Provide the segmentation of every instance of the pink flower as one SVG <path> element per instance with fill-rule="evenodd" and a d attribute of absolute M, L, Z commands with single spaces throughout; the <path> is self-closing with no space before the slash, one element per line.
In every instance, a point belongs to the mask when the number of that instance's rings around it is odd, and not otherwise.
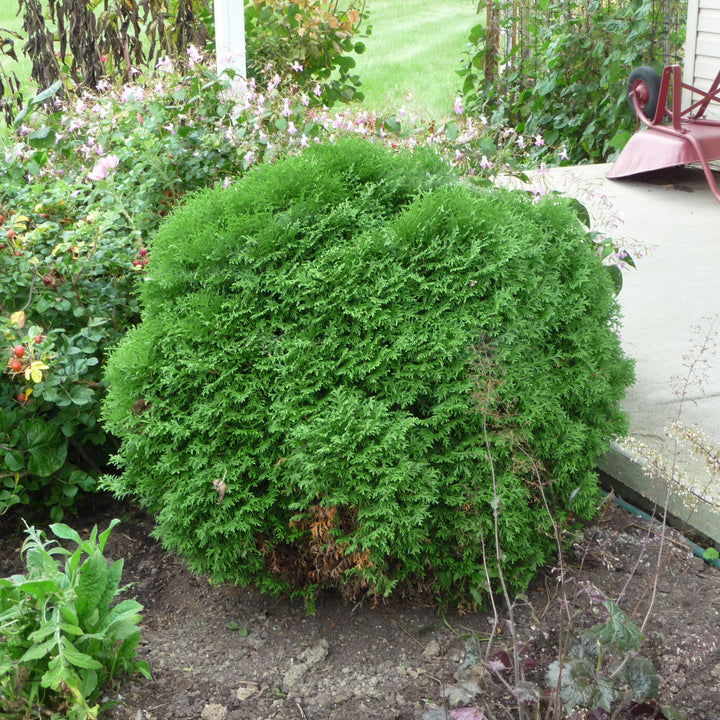
<path fill-rule="evenodd" d="M 100 158 L 94 167 L 92 171 L 88 173 L 87 178 L 93 181 L 99 181 L 106 178 L 111 170 L 115 170 L 118 166 L 119 162 L 119 158 L 115 155 L 110 155 L 105 157 Z"/>
<path fill-rule="evenodd" d="M 486 155 L 483 155 L 480 162 L 480 167 L 487 169 L 491 168 L 494 164 L 489 160 L 488 159 Z"/>
<path fill-rule="evenodd" d="M 464 110 L 461 97 L 456 97 L 454 103 L 454 112 L 459 115 L 459 114 L 463 114 Z"/>
<path fill-rule="evenodd" d="M 201 56 L 199 50 L 192 44 L 187 47 L 187 54 L 189 61 L 190 67 L 192 68 L 201 61 Z"/>
<path fill-rule="evenodd" d="M 569 155 L 568 157 L 567 151 L 565 147 L 562 147 L 559 154 L 559 158 L 562 160 L 569 160 Z"/>
<path fill-rule="evenodd" d="M 143 88 L 138 86 L 132 86 L 128 85 L 124 87 L 124 88 L 120 96 L 121 102 L 127 102 L 133 100 L 137 102 L 142 102 L 144 98 L 145 94 Z"/>
<path fill-rule="evenodd" d="M 100 160 L 94 167 L 92 171 L 89 172 L 87 176 L 89 180 L 95 181 L 99 181 L 105 179 L 108 174 L 108 170 Z"/>
<path fill-rule="evenodd" d="M 159 60 L 156 65 L 156 69 L 164 70 L 163 71 L 171 74 L 174 70 L 173 62 L 170 57 L 166 55 L 163 59 Z"/>
<path fill-rule="evenodd" d="M 83 122 L 76 118 L 72 118 L 68 125 L 68 132 L 72 132 L 79 129 L 83 128 Z"/>
<path fill-rule="evenodd" d="M 545 145 L 545 141 L 543 137 L 539 134 L 535 136 L 535 140 L 534 144 L 539 147 L 541 147 Z"/>

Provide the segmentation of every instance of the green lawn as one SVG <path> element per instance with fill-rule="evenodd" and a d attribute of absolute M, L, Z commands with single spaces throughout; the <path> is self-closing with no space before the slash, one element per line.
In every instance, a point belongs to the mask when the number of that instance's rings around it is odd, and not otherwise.
<path fill-rule="evenodd" d="M 23 81 L 30 77 L 31 69 L 31 62 L 23 55 L 22 50 L 25 40 L 20 40 L 13 38 L 14 42 L 14 49 L 18 58 L 18 62 L 14 61 L 9 57 L 0 54 L 0 61 L 7 72 L 15 73 L 20 80 Z M 0 30 L 6 30 L 18 32 L 25 38 L 25 34 L 22 28 L 22 17 L 17 15 L 18 11 L 18 0 L 0 0 Z"/>
<path fill-rule="evenodd" d="M 357 58 L 357 70 L 363 82 L 362 90 L 366 96 L 365 104 L 376 110 L 394 112 L 403 106 L 426 119 L 439 119 L 452 114 L 453 101 L 457 94 L 461 81 L 456 72 L 461 66 L 470 30 L 480 19 L 476 12 L 477 2 L 472 0 L 368 0 L 372 33 L 367 42 L 367 52 Z"/>

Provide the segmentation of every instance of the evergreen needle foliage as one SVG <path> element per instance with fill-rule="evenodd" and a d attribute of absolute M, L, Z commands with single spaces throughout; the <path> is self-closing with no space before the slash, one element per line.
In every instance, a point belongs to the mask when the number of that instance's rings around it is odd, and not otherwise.
<path fill-rule="evenodd" d="M 523 194 L 497 190 L 480 192 L 463 185 L 430 152 L 396 155 L 362 140 L 311 148 L 304 155 L 250 172 L 232 189 L 201 192 L 162 226 L 152 245 L 153 263 L 142 289 L 143 319 L 112 354 L 106 372 L 110 388 L 103 410 L 108 429 L 123 439 L 116 461 L 123 472 L 103 482 L 119 496 L 133 496 L 157 516 L 157 533 L 168 548 L 186 557 L 194 571 L 272 592 L 290 590 L 311 597 L 316 587 L 334 586 L 351 595 L 365 590 L 386 595 L 399 583 L 462 596 L 486 583 L 481 554 L 492 547 L 493 504 L 501 503 L 500 534 L 506 575 L 515 590 L 523 589 L 554 548 L 551 522 L 544 512 L 536 479 L 537 467 L 563 527 L 570 512 L 591 515 L 596 501 L 595 462 L 626 424 L 618 403 L 633 374 L 612 327 L 618 310 L 610 277 L 571 207 L 557 198 L 534 203 Z M 495 473 L 500 497 L 493 499 L 490 470 Z"/>

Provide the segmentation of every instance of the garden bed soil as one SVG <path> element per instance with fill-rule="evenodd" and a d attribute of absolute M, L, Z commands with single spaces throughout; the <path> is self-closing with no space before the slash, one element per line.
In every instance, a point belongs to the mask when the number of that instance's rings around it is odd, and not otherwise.
<path fill-rule="evenodd" d="M 126 593 L 144 605 L 140 656 L 152 666 L 153 682 L 139 676 L 122 678 L 103 698 L 117 703 L 103 717 L 118 720 L 420 720 L 430 709 L 443 707 L 443 692 L 455 684 L 465 656 L 465 637 L 473 633 L 486 638 L 493 622 L 490 615 L 473 612 L 441 612 L 431 604 L 408 600 L 374 604 L 368 600 L 354 605 L 331 593 L 319 596 L 314 615 L 308 615 L 302 602 L 264 596 L 252 590 L 212 585 L 204 578 L 190 573 L 180 559 L 167 554 L 151 536 L 152 519 L 132 506 L 106 500 L 68 523 L 85 533 L 96 523 L 104 529 L 113 517 L 123 518 L 109 539 L 106 556 L 125 559 L 123 581 L 133 584 Z M 661 676 L 660 702 L 684 711 L 688 720 L 716 720 L 720 715 L 720 572 L 692 554 L 682 535 L 671 529 L 666 540 L 667 554 L 640 653 L 651 659 Z M 630 515 L 609 500 L 598 520 L 588 526 L 566 559 L 566 588 L 577 628 L 586 629 L 603 621 L 605 610 L 593 597 L 599 592 L 615 600 L 625 589 L 619 604 L 640 625 L 650 601 L 661 526 Z M 557 654 L 560 587 L 557 570 L 548 569 L 536 578 L 525 601 L 516 608 L 518 634 L 537 666 L 527 673 L 538 681 Z M 461 702 L 461 707 L 478 707 L 484 714 L 464 714 L 468 719 L 515 718 L 508 689 L 490 673 L 475 673 L 482 692 L 471 702 Z M 23 535 L 6 520 L 0 539 L 0 577 L 23 571 L 19 550 Z M 498 649 L 508 642 L 506 631 L 495 641 Z M 447 718 L 464 717 L 448 704 Z M 572 714 L 573 720 L 584 720 L 586 713 Z"/>

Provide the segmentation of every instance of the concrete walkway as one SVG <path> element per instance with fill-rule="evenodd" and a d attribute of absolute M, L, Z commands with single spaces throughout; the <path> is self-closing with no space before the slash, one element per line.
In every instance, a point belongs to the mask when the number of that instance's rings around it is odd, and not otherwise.
<path fill-rule="evenodd" d="M 619 297 L 623 313 L 622 341 L 627 354 L 636 360 L 637 379 L 623 403 L 630 416 L 633 437 L 660 452 L 670 468 L 677 457 L 677 470 L 687 474 L 692 493 L 680 493 L 672 482 L 668 494 L 666 481 L 644 475 L 635 454 L 615 443 L 599 468 L 620 483 L 628 499 L 664 506 L 668 496 L 670 514 L 720 544 L 720 467 L 712 474 L 683 448 L 676 454 L 676 443 L 665 431 L 680 417 L 683 423 L 698 427 L 720 448 L 720 204 L 713 198 L 700 169 L 678 168 L 618 181 L 605 179 L 609 164 L 554 169 L 539 181 L 577 198 L 588 205 L 596 228 L 622 242 L 634 256 L 641 254 L 636 268 L 624 271 L 624 285 Z"/>

